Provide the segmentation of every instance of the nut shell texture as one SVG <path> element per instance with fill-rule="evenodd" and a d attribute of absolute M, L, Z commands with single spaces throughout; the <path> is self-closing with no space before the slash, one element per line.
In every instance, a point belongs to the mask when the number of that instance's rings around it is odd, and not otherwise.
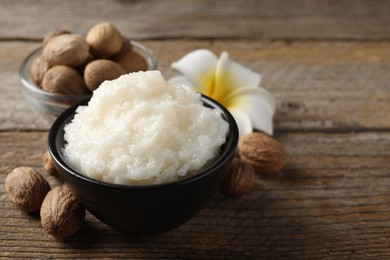
<path fill-rule="evenodd" d="M 71 95 L 84 95 L 88 93 L 85 83 L 81 75 L 74 69 L 68 66 L 64 65 L 58 65 L 49 69 L 46 73 L 42 81 L 42 90 L 53 93 Z"/>
<path fill-rule="evenodd" d="M 43 55 L 40 55 L 34 59 L 31 65 L 30 70 L 31 78 L 33 81 L 37 86 L 41 86 L 41 83 L 43 79 L 45 74 L 49 69 L 49 65 L 46 60 L 41 56 Z"/>
<path fill-rule="evenodd" d="M 220 190 L 224 195 L 236 197 L 240 197 L 251 192 L 252 191 L 255 178 L 255 174 L 254 169 L 252 165 L 244 162 L 238 158 L 234 157 L 232 162 L 229 171 L 221 185 Z"/>
<path fill-rule="evenodd" d="M 65 238 L 70 236 L 76 233 L 84 223 L 85 213 L 85 209 L 81 207 L 77 200 L 73 195 L 66 185 L 61 185 L 54 188 L 48 193 L 43 202 L 40 213 L 41 219 L 41 223 L 45 230 L 51 235 L 58 238 Z"/>
<path fill-rule="evenodd" d="M 12 202 L 16 204 L 23 212 L 30 213 L 36 212 L 40 209 L 42 202 L 49 191 L 50 190 L 50 186 L 46 179 L 35 170 L 31 168 L 27 167 L 18 167 L 8 174 L 6 180 L 5 184 L 5 188 Z"/>
<path fill-rule="evenodd" d="M 52 32 L 44 37 L 42 44 L 43 46 L 47 46 L 45 45 L 53 38 L 63 34 L 71 34 L 71 32 L 67 30 L 63 29 L 59 29 L 61 30 L 57 30 Z"/>
<path fill-rule="evenodd" d="M 261 132 L 253 132 L 245 135 L 240 138 L 238 144 L 238 149 L 240 157 L 244 162 L 252 164 L 254 166 L 256 173 L 265 174 L 273 174 L 277 173 L 281 171 L 285 165 L 287 161 L 287 155 L 282 145 L 276 140 L 272 137 Z"/>
<path fill-rule="evenodd" d="M 43 166 L 46 172 L 54 176 L 58 176 L 57 170 L 56 169 L 52 158 L 48 150 L 44 153 L 43 158 Z"/>
<path fill-rule="evenodd" d="M 100 60 L 95 60 L 89 63 L 85 68 L 84 73 L 84 77 L 85 83 L 87 87 L 91 92 L 99 87 L 102 82 L 106 80 L 111 80 L 115 79 L 124 74 L 126 74 L 126 70 L 116 63 L 110 60 L 104 59 L 98 59 Z"/>
<path fill-rule="evenodd" d="M 140 55 L 134 51 L 128 51 L 122 55 L 118 56 L 113 60 L 116 62 L 124 68 L 128 73 L 148 70 L 148 65 L 145 59 Z"/>
<path fill-rule="evenodd" d="M 42 52 L 43 57 L 44 57 L 50 66 L 60 65 L 77 66 L 81 64 L 88 58 L 89 54 L 89 46 L 85 39 L 82 36 L 74 34 L 64 34 L 54 37 L 48 41 Z"/>
<path fill-rule="evenodd" d="M 120 33 L 118 29 L 108 22 L 104 22 L 98 24 L 91 28 L 89 32 L 87 33 L 86 40 L 90 47 L 93 55 L 98 58 L 107 58 L 113 55 L 118 52 L 122 48 L 123 38 Z"/>

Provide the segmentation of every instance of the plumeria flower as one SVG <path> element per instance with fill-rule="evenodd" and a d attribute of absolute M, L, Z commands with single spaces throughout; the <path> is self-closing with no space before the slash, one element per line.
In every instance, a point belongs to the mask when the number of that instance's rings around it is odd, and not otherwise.
<path fill-rule="evenodd" d="M 177 86 L 182 84 L 189 85 L 197 91 L 215 100 L 228 109 L 235 119 L 239 129 L 240 136 L 253 131 L 254 129 L 262 131 L 270 135 L 273 135 L 273 117 L 275 110 L 275 102 L 271 94 L 265 89 L 260 87 L 261 75 L 230 59 L 227 52 L 223 52 L 218 59 L 210 50 L 199 49 L 189 53 L 178 61 L 172 63 L 171 67 L 181 72 L 184 76 L 178 76 L 169 80 L 170 83 Z"/>

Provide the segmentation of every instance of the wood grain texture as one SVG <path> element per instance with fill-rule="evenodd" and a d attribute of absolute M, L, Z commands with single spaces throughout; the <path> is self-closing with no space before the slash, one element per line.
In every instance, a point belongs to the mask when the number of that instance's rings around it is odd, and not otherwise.
<path fill-rule="evenodd" d="M 83 229 L 74 237 L 66 240 L 56 240 L 41 229 L 38 216 L 22 214 L 10 201 L 4 191 L 4 182 L 6 174 L 13 168 L 22 164 L 36 168 L 47 177 L 41 166 L 41 155 L 46 147 L 47 132 L 8 132 L 0 134 L 0 210 L 2 217 L 0 221 L 0 258 L 34 258 L 79 259 L 83 258 L 104 259 L 128 258 L 143 259 L 149 258 L 170 259 L 186 258 L 193 259 L 260 259 L 345 259 L 358 258 L 383 259 L 389 256 L 390 209 L 386 205 L 390 204 L 390 177 L 388 173 L 390 169 L 390 136 L 386 133 L 285 133 L 275 136 L 283 144 L 289 155 L 289 161 L 282 176 L 274 177 L 258 176 L 252 193 L 239 199 L 232 199 L 216 194 L 212 200 L 196 217 L 177 229 L 167 233 L 150 237 L 133 238 L 120 233 L 101 223 L 88 213 Z M 50 185 L 55 186 L 58 182 L 50 176 Z"/>
<path fill-rule="evenodd" d="M 22 93 L 22 85 L 18 74 L 18 70 L 21 63 L 25 56 L 38 46 L 38 44 L 34 44 L 15 41 L 9 42 L 0 42 L 0 90 L 0 130 L 19 129 L 48 129 L 51 125 L 44 120 L 43 116 L 37 111 L 33 105 L 26 100 Z"/>
<path fill-rule="evenodd" d="M 162 2 L 157 0 L 140 1 L 134 0 L 119 0 L 115 1 L 107 0 L 96 1 L 92 0 L 78 1 L 25 0 L 21 1 L 2 0 L 0 4 L 0 38 L 7 39 L 36 39 L 41 38 L 55 28 L 65 28 L 73 31 L 84 32 L 93 25 L 104 20 L 109 20 L 116 24 L 125 35 L 136 39 L 199 38 L 214 39 L 218 38 L 287 39 L 362 39 L 367 40 L 390 39 L 389 15 L 390 1 L 374 1 L 369 0 L 347 1 L 322 0 L 318 1 L 306 0 L 285 1 L 263 0 L 226 0 L 222 1 L 196 0 L 166 0 Z"/>
<path fill-rule="evenodd" d="M 1 0 L 0 8 L 0 259 L 390 259 L 390 253 L 390 162 L 390 1 L 382 0 L 337 1 L 333 0 L 296 0 L 292 1 L 270 0 L 226 0 L 222 1 L 192 0 L 141 1 L 137 0 L 64 1 L 34 0 Z M 159 60 L 159 68 L 167 79 L 179 73 L 170 68 L 170 64 L 192 50 L 203 48 L 210 49 L 218 55 L 224 50 L 228 51 L 232 58 L 262 75 L 262 86 L 268 89 L 276 99 L 275 138 L 283 144 L 289 156 L 289 161 L 281 175 L 271 177 L 257 176 L 253 192 L 239 199 L 228 198 L 218 193 L 199 214 L 182 226 L 166 234 L 144 237 L 131 237 L 115 231 L 87 213 L 85 225 L 73 238 L 58 240 L 45 233 L 39 222 L 39 215 L 25 215 L 11 203 L 5 191 L 4 182 L 7 174 L 14 168 L 22 165 L 36 168 L 46 177 L 53 188 L 60 181 L 45 173 L 42 166 L 42 156 L 47 146 L 47 131 L 50 125 L 23 96 L 17 72 L 22 59 L 40 44 L 40 40 L 48 33 L 63 28 L 84 35 L 92 25 L 105 20 L 112 22 L 128 37 L 139 41 L 154 50 Z"/>
<path fill-rule="evenodd" d="M 277 104 L 277 110 L 275 116 L 275 127 L 277 131 L 299 130 L 344 131 L 359 131 L 373 129 L 390 129 L 390 93 L 389 89 L 390 75 L 390 42 L 332 42 L 300 41 L 289 43 L 283 41 L 267 42 L 247 40 L 235 41 L 199 41 L 189 40 L 173 41 L 142 41 L 142 43 L 154 50 L 159 60 L 159 68 L 167 79 L 179 74 L 170 68 L 170 64 L 192 50 L 203 48 L 210 49 L 218 55 L 224 50 L 228 51 L 232 58 L 262 75 L 262 86 L 269 90 L 275 97 Z M 0 78 L 5 79 L 0 82 L 0 109 L 5 112 L 0 114 L 0 130 L 14 129 L 35 130 L 46 130 L 50 125 L 43 118 L 23 96 L 17 73 L 21 60 L 32 50 L 38 47 L 39 43 L 12 41 L 10 42 L 0 42 L 0 57 L 3 61 L 0 65 Z"/>

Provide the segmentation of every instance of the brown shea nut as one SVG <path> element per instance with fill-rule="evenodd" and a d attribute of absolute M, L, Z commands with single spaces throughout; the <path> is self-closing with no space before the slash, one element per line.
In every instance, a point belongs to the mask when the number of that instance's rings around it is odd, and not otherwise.
<path fill-rule="evenodd" d="M 129 40 L 130 39 L 128 39 L 124 37 L 122 37 L 122 45 L 120 50 L 116 53 L 114 53 L 116 54 L 109 59 L 115 60 L 115 58 L 124 54 L 128 52 L 133 50 L 133 48 Z"/>
<path fill-rule="evenodd" d="M 96 25 L 90 29 L 86 36 L 86 40 L 90 47 L 93 55 L 98 58 L 107 58 L 113 55 L 118 52 L 122 48 L 123 38 L 118 29 L 108 22 L 104 22 Z"/>
<path fill-rule="evenodd" d="M 145 71 L 148 69 L 148 65 L 145 59 L 141 55 L 134 51 L 129 51 L 121 55 L 116 56 L 114 59 L 115 63 L 116 62 L 124 68 L 127 72 L 128 73 L 132 72 Z"/>
<path fill-rule="evenodd" d="M 46 45 L 50 39 L 51 39 L 57 36 L 65 34 L 71 34 L 71 32 L 67 30 L 63 29 L 59 29 L 61 30 L 57 30 L 50 33 L 44 37 L 42 44 L 43 46 L 47 46 Z"/>
<path fill-rule="evenodd" d="M 44 153 L 43 158 L 43 167 L 47 173 L 48 173 L 53 176 L 58 176 L 58 174 L 53 162 L 53 160 L 49 151 L 48 150 Z"/>
<path fill-rule="evenodd" d="M 115 79 L 124 74 L 126 74 L 126 70 L 116 63 L 110 60 L 104 59 L 98 59 L 100 60 L 95 60 L 89 63 L 85 68 L 84 73 L 84 77 L 85 83 L 87 87 L 91 92 L 98 88 L 103 81 L 107 80 L 111 80 Z"/>
<path fill-rule="evenodd" d="M 85 214 L 85 210 L 78 202 L 76 198 L 65 184 L 62 184 L 52 189 L 46 196 L 42 204 L 40 214 L 41 219 L 41 223 L 44 229 L 51 235 L 58 238 L 65 238 L 70 236 L 76 233 L 84 223 Z"/>
<path fill-rule="evenodd" d="M 5 183 L 5 188 L 12 202 L 16 204 L 23 212 L 30 213 L 36 212 L 40 209 L 42 202 L 49 191 L 50 190 L 50 186 L 46 179 L 35 170 L 29 167 L 17 167 L 11 172 L 7 176 Z"/>
<path fill-rule="evenodd" d="M 41 84 L 45 74 L 49 69 L 49 65 L 47 61 L 41 56 L 43 55 L 40 55 L 36 57 L 31 64 L 30 71 L 31 78 L 34 83 L 38 86 L 41 86 Z"/>
<path fill-rule="evenodd" d="M 83 75 L 84 73 L 85 67 L 91 62 L 95 59 L 90 52 L 89 55 L 85 61 L 81 64 L 79 65 L 74 67 L 74 69 L 80 73 L 80 75 Z"/>
<path fill-rule="evenodd" d="M 273 174 L 277 173 L 281 171 L 285 165 L 287 161 L 287 155 L 282 145 L 276 140 L 272 137 L 268 135 L 261 132 L 252 132 L 240 137 L 238 144 L 238 149 L 241 160 L 245 162 L 253 165 L 256 173 L 263 174 Z"/>
<path fill-rule="evenodd" d="M 59 65 L 51 68 L 47 71 L 42 81 L 42 89 L 48 92 L 61 94 L 72 95 L 84 95 L 89 93 L 86 87 L 83 79 L 81 75 L 74 69 L 68 66 L 63 65 Z"/>
<path fill-rule="evenodd" d="M 236 197 L 240 197 L 246 194 L 248 194 L 252 191 L 255 178 L 255 174 L 254 169 L 252 165 L 244 162 L 238 158 L 234 157 L 231 164 L 230 168 L 225 178 L 220 187 L 220 192 L 228 196 Z"/>
<path fill-rule="evenodd" d="M 52 38 L 49 40 L 43 49 L 42 54 L 45 59 L 48 63 L 50 67 L 57 65 L 67 65 L 72 67 L 77 66 L 81 64 L 88 58 L 89 54 L 89 46 L 84 37 L 74 34 L 63 34 Z"/>

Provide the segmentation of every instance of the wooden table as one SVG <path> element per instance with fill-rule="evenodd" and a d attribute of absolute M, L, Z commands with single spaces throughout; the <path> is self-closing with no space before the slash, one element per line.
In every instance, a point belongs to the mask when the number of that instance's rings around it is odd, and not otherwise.
<path fill-rule="evenodd" d="M 96 1 L 2 0 L 0 4 L 0 234 L 0 259 L 47 259 L 188 259 L 390 259 L 390 1 L 359 0 L 355 1 L 310 0 L 282 1 L 189 0 L 147 1 Z M 55 186 L 59 181 L 44 172 L 42 165 L 42 155 L 46 148 L 47 133 L 50 126 L 22 95 L 17 72 L 20 62 L 27 54 L 38 46 L 45 35 L 59 28 L 65 28 L 84 35 L 91 26 L 105 20 L 112 22 L 127 36 L 141 42 L 154 50 L 160 61 L 159 68 L 167 79 L 176 74 L 170 67 L 171 63 L 194 49 L 207 48 L 218 54 L 225 49 L 237 61 L 262 74 L 262 85 L 274 95 L 278 106 L 275 117 L 275 138 L 283 144 L 290 158 L 281 176 L 269 177 L 257 176 L 253 192 L 237 200 L 217 194 L 198 215 L 184 225 L 168 233 L 147 237 L 130 237 L 116 231 L 87 214 L 86 223 L 76 235 L 66 240 L 58 240 L 45 233 L 39 222 L 39 216 L 23 214 L 10 201 L 5 192 L 4 183 L 6 175 L 14 168 L 22 165 L 36 168 Z"/>

